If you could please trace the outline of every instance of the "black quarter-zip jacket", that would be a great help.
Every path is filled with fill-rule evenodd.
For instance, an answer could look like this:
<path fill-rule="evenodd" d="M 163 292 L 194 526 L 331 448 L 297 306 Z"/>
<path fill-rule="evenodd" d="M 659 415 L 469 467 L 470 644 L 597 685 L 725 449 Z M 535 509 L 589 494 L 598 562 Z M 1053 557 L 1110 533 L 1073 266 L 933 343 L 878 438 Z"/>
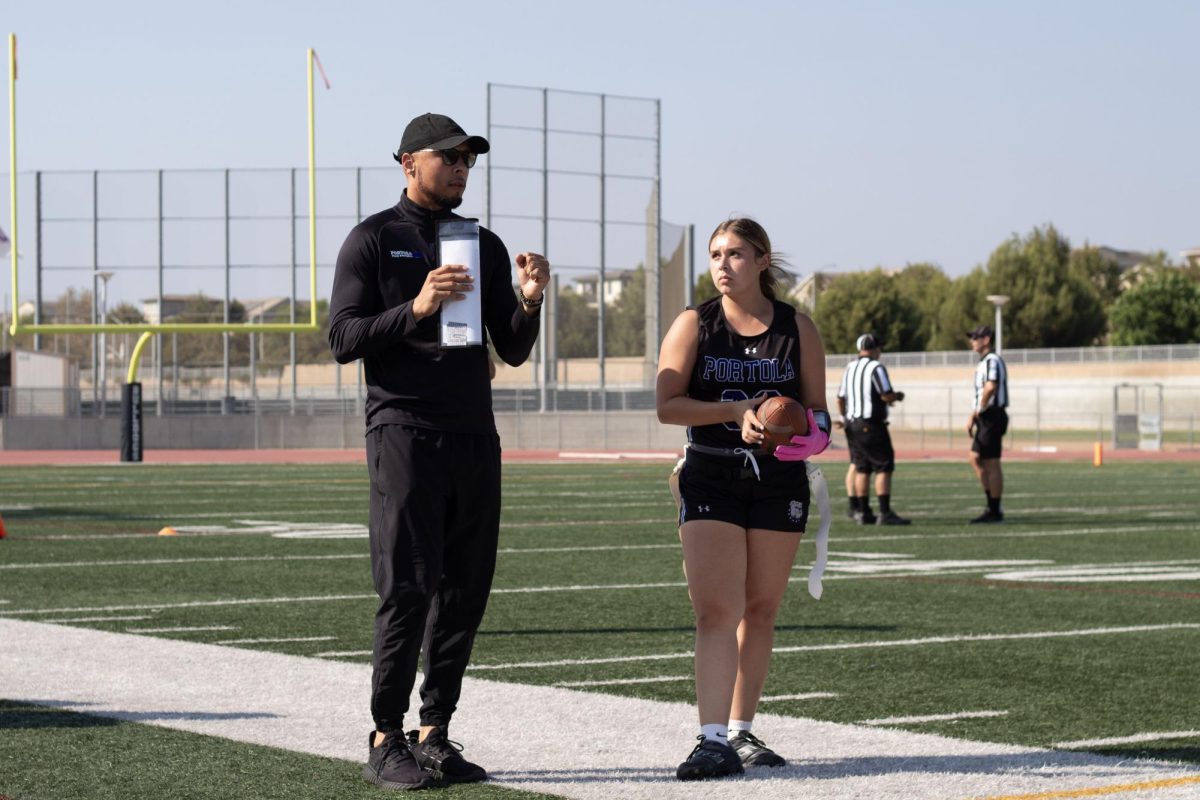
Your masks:
<path fill-rule="evenodd" d="M 366 218 L 351 231 L 338 254 L 331 297 L 329 339 L 334 358 L 341 364 L 362 358 L 367 391 L 365 413 L 367 431 L 384 424 L 400 424 L 463 433 L 495 432 L 486 347 L 440 348 L 440 313 L 416 321 L 411 306 L 424 284 L 427 274 L 438 266 L 436 221 L 463 218 L 448 210 L 433 211 L 414 204 L 405 192 L 396 206 Z M 513 290 L 511 261 L 503 242 L 492 231 L 480 228 L 480 272 L 474 291 L 479 292 L 486 338 L 505 362 L 516 367 L 527 359 L 539 332 L 539 315 L 530 317 L 521 309 Z"/>

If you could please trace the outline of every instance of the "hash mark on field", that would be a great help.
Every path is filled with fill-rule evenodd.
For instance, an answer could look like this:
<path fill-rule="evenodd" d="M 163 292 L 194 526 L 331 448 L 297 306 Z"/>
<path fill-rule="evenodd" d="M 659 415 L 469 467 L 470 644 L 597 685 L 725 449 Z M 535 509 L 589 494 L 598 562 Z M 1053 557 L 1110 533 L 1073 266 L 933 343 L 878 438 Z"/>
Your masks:
<path fill-rule="evenodd" d="M 839 697 L 840 693 L 828 692 L 812 692 L 804 693 L 783 695 L 765 696 L 760 697 L 760 702 L 776 702 L 806 700 L 823 699 L 833 699 Z"/>
<path fill-rule="evenodd" d="M 553 686 L 565 688 L 574 688 L 627 685 L 674 682 L 690 681 L 694 679 L 694 675 L 682 675 L 680 676 L 662 676 L 643 678 L 634 678 L 605 680 L 569 681 L 555 682 Z"/>
<path fill-rule="evenodd" d="M 146 628 L 125 628 L 126 632 L 138 634 L 147 633 L 171 633 L 194 632 L 219 631 L 238 630 L 237 626 L 231 626 L 218 625 L 214 626 L 190 626 Z"/>
<path fill-rule="evenodd" d="M 970 719 L 1000 717 L 1008 715 L 1008 711 L 969 711 L 944 714 L 900 716 L 862 720 L 856 724 L 872 726 L 879 726 L 913 724 L 948 721 L 956 721 L 962 719 Z"/>
<path fill-rule="evenodd" d="M 1099 738 L 1061 742 L 1051 745 L 1057 749 L 1083 749 L 1095 747 L 1112 746 L 1173 739 L 1186 739 L 1200 737 L 1200 730 L 1187 730 L 1185 731 L 1157 732 L 1150 732 L 1120 737 Z"/>
<path fill-rule="evenodd" d="M 360 650 L 356 651 L 326 651 L 314 653 L 313 656 L 318 658 L 369 657 L 373 654 L 371 650 Z"/>

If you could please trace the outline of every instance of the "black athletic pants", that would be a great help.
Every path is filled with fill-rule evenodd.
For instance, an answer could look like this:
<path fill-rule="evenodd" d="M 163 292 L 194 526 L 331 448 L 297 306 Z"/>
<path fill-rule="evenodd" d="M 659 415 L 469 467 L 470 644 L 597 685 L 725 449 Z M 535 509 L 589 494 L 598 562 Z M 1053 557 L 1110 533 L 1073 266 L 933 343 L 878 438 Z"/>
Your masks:
<path fill-rule="evenodd" d="M 500 448 L 497 434 L 459 434 L 399 425 L 381 425 L 367 433 L 367 455 L 371 486 L 369 530 L 373 579 L 381 601 L 376 613 L 371 708 L 377 731 L 402 731 L 420 655 L 424 653 L 420 724 L 447 726 L 457 705 L 474 638 L 485 611 L 495 566 L 500 514 Z"/>

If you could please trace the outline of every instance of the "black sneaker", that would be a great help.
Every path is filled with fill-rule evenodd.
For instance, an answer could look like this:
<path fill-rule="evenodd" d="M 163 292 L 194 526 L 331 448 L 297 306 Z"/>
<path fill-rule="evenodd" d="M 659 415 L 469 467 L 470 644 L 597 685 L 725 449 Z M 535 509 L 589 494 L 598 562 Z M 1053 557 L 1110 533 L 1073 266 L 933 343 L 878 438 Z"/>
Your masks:
<path fill-rule="evenodd" d="M 478 765 L 467 761 L 460 754 L 463 749 L 462 745 L 447 738 L 446 729 L 434 726 L 429 732 L 423 742 L 419 742 L 419 731 L 415 730 L 408 733 L 410 747 L 417 764 L 431 776 L 452 783 L 468 783 L 484 781 L 487 777 L 486 771 Z"/>
<path fill-rule="evenodd" d="M 853 519 L 856 524 L 863 525 L 871 525 L 876 524 L 877 520 L 876 516 L 869 508 L 868 510 L 855 512 Z"/>
<path fill-rule="evenodd" d="M 899 516 L 893 511 L 888 511 L 887 513 L 879 515 L 876 522 L 877 525 L 911 525 L 911 520 Z"/>
<path fill-rule="evenodd" d="M 970 520 L 970 524 L 979 524 L 1000 523 L 1004 521 L 1004 516 L 1002 512 L 994 512 L 989 509 L 985 511 L 980 515 Z"/>
<path fill-rule="evenodd" d="M 777 767 L 786 765 L 786 760 L 769 748 L 749 731 L 737 731 L 730 737 L 729 742 L 740 758 L 743 765 L 747 767 L 756 766 Z"/>
<path fill-rule="evenodd" d="M 699 742 L 688 757 L 677 769 L 677 778 L 684 781 L 703 780 L 743 773 L 744 769 L 738 754 L 730 745 L 707 739 L 702 735 L 697 737 Z"/>
<path fill-rule="evenodd" d="M 368 739 L 369 755 L 368 762 L 363 769 L 363 776 L 366 781 L 386 789 L 399 790 L 417 790 L 437 786 L 437 780 L 418 766 L 403 734 L 397 732 L 389 733 L 379 747 L 373 746 L 375 733 L 371 732 Z"/>

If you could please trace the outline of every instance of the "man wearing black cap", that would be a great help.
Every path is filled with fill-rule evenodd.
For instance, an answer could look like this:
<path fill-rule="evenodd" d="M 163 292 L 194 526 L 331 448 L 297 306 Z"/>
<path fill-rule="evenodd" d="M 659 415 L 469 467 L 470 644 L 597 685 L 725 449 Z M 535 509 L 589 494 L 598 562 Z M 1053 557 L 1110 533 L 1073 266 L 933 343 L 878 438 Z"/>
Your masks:
<path fill-rule="evenodd" d="M 1002 440 L 1008 428 L 1007 408 L 1008 403 L 1007 372 L 1003 359 L 993 350 L 993 329 L 986 325 L 980 325 L 968 333 L 972 350 L 980 355 L 980 360 L 976 368 L 974 383 L 974 404 L 967 429 L 972 438 L 971 462 L 987 498 L 986 511 L 969 521 L 972 523 L 1000 523 L 1004 518 L 1001 503 L 1003 488 L 1003 475 L 1000 462 Z"/>
<path fill-rule="evenodd" d="M 860 356 L 848 365 L 843 374 L 837 397 L 851 460 L 846 481 L 852 519 L 859 524 L 908 525 L 911 521 L 900 516 L 891 509 L 891 480 L 895 464 L 894 450 L 887 425 L 888 407 L 904 399 L 904 393 L 893 388 L 886 369 L 879 360 L 882 345 L 872 333 L 865 333 L 855 341 Z M 872 472 L 875 476 L 874 486 L 880 505 L 880 513 L 877 517 L 870 508 L 869 498 Z"/>
<path fill-rule="evenodd" d="M 364 778 L 389 789 L 418 789 L 438 783 L 484 781 L 484 769 L 465 760 L 447 736 L 475 636 L 485 610 L 495 565 L 500 513 L 500 445 L 492 412 L 488 352 L 484 346 L 442 347 L 440 310 L 477 292 L 483 327 L 498 356 L 513 367 L 526 361 L 539 332 L 539 314 L 551 267 L 544 256 L 526 251 L 515 256 L 515 276 L 504 243 L 490 230 L 479 228 L 478 279 L 462 264 L 440 264 L 436 224 L 456 216 L 476 157 L 489 151 L 487 139 L 468 135 L 447 116 L 426 113 L 410 121 L 394 156 L 405 172 L 407 187 L 396 206 L 366 218 L 350 232 L 338 255 L 330 304 L 330 345 L 339 364 L 362 359 L 368 391 L 365 409 L 370 496 L 369 532 L 373 579 L 380 601 L 375 617 L 371 711 L 375 723 Z M 404 734 L 403 720 L 422 653 L 424 678 L 421 688 L 420 729 Z"/>

